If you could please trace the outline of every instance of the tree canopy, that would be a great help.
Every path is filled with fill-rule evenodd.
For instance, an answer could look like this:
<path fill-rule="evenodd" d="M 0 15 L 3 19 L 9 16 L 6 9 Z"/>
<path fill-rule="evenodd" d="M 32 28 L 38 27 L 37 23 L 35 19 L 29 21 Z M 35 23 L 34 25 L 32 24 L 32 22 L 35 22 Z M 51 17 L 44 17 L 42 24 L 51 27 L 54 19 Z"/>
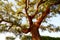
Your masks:
<path fill-rule="evenodd" d="M 60 31 L 60 26 L 56 28 L 54 28 L 53 26 L 55 26 L 53 24 L 50 24 L 46 26 L 42 25 L 42 23 L 49 23 L 47 22 L 48 20 L 46 20 L 54 16 L 56 16 L 56 14 L 59 14 L 60 15 L 60 0 L 14 0 L 14 3 L 13 2 L 9 2 L 9 0 L 5 0 L 3 1 L 3 0 L 0 0 L 0 32 L 4 32 L 4 31 L 13 32 L 14 34 L 16 34 L 16 35 L 20 35 L 20 33 L 24 32 L 23 33 L 27 33 L 31 31 L 32 32 L 31 30 L 34 30 L 35 28 L 41 28 L 42 30 L 45 30 L 48 29 L 49 32 L 53 31 L 53 32 Z M 23 23 L 22 21 L 25 20 L 26 23 Z M 36 27 L 31 27 L 35 25 Z M 24 19 L 24 18 L 26 18 Z M 33 21 L 33 20 L 35 20 Z M 25 19 L 26 19 L 26 20 Z M 53 28 L 52 27 L 53 27 Z"/>

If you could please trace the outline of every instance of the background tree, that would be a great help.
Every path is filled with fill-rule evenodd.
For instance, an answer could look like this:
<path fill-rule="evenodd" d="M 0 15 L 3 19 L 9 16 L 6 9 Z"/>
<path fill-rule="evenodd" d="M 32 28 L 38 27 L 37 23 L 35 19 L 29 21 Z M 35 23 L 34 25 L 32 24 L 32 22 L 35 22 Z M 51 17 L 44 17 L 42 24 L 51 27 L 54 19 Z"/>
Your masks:
<path fill-rule="evenodd" d="M 53 31 L 54 29 L 49 26 L 54 26 L 50 24 L 49 23 L 48 27 L 46 27 L 44 28 L 42 24 L 41 26 L 41 23 L 46 22 L 47 22 L 46 18 L 49 18 L 56 15 L 58 13 L 60 13 L 60 0 L 15 0 L 15 4 L 16 2 L 15 6 L 11 1 L 11 4 L 8 0 L 4 0 L 7 2 L 5 3 L 4 1 L 0 0 L 0 31 L 2 32 L 3 31 L 7 31 L 15 33 L 16 35 L 19 34 L 20 36 L 20 33 L 23 33 L 21 32 L 26 33 L 30 32 L 32 35 L 32 40 L 42 40 L 38 30 L 40 28 L 46 30 L 46 28 Z M 22 24 L 22 20 L 25 20 L 22 18 L 26 18 L 26 24 Z M 3 20 L 5 23 L 6 24 L 2 24 Z M 35 18 L 36 21 L 35 22 L 33 21 Z M 47 15 L 50 13 L 52 15 Z M 57 27 L 56 29 L 58 29 Z M 13 8 L 14 8 L 14 9 L 13 10 Z"/>

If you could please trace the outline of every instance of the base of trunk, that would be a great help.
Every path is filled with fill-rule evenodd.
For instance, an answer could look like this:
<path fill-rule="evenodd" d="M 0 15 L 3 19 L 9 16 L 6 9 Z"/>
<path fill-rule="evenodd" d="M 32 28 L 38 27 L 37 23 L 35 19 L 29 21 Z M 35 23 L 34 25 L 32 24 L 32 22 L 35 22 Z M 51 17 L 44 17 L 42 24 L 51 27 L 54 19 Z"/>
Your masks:
<path fill-rule="evenodd" d="M 41 40 L 41 39 L 38 29 L 34 28 L 31 30 L 32 38 L 32 40 Z"/>

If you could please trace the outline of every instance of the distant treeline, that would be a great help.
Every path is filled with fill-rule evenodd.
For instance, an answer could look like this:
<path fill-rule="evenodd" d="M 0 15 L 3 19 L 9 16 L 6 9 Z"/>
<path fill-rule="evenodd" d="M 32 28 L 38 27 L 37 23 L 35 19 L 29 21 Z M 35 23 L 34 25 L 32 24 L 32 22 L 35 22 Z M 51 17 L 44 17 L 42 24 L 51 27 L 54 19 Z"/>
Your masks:
<path fill-rule="evenodd" d="M 44 40 L 60 40 L 60 38 L 56 37 L 58 38 L 46 36 L 42 36 L 41 39 Z M 26 36 L 21 39 L 23 40 L 32 40 L 31 37 L 32 36 Z"/>
<path fill-rule="evenodd" d="M 41 40 L 60 40 L 60 38 L 51 37 L 45 36 L 40 37 L 43 39 Z"/>

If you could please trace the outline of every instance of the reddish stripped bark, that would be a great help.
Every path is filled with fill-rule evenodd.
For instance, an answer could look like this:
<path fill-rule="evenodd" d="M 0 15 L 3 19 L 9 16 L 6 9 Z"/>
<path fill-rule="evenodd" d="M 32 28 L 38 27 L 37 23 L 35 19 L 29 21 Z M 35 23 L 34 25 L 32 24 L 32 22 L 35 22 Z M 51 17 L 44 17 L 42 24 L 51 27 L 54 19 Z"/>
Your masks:
<path fill-rule="evenodd" d="M 38 30 L 39 27 L 44 18 L 49 14 L 50 10 L 50 8 L 47 8 L 45 12 L 44 11 L 41 17 L 39 17 L 39 18 L 35 24 L 34 23 L 30 29 L 32 31 L 30 31 L 32 35 L 32 40 L 41 40 L 41 37 Z"/>
<path fill-rule="evenodd" d="M 23 32 L 26 33 L 31 32 L 32 36 L 32 40 L 42 40 L 40 35 L 38 29 L 41 24 L 41 23 L 45 17 L 49 14 L 50 10 L 50 6 L 55 5 L 60 3 L 59 1 L 59 3 L 57 2 L 53 4 L 52 3 L 49 7 L 48 5 L 46 9 L 43 13 L 42 11 L 42 16 L 40 17 L 38 17 L 37 21 L 33 24 L 32 20 L 38 13 L 38 8 L 40 4 L 45 3 L 45 1 L 43 2 L 42 0 L 38 3 L 36 12 L 35 13 L 33 16 L 29 16 L 27 12 L 28 11 L 28 7 L 29 3 L 28 0 L 26 0 L 25 4 L 26 2 L 26 6 L 25 9 L 27 17 L 29 21 L 30 27 L 29 29 L 24 29 Z"/>
<path fill-rule="evenodd" d="M 40 26 L 40 25 L 44 18 L 48 15 L 50 11 L 50 7 L 48 7 L 47 6 L 46 11 L 43 12 L 41 17 L 38 17 L 37 21 L 36 21 L 35 25 Z M 38 28 L 39 28 L 39 27 L 38 26 Z"/>
<path fill-rule="evenodd" d="M 30 29 L 30 31 L 32 35 L 32 40 L 41 40 L 41 37 L 39 33 L 38 29 L 34 23 Z"/>

